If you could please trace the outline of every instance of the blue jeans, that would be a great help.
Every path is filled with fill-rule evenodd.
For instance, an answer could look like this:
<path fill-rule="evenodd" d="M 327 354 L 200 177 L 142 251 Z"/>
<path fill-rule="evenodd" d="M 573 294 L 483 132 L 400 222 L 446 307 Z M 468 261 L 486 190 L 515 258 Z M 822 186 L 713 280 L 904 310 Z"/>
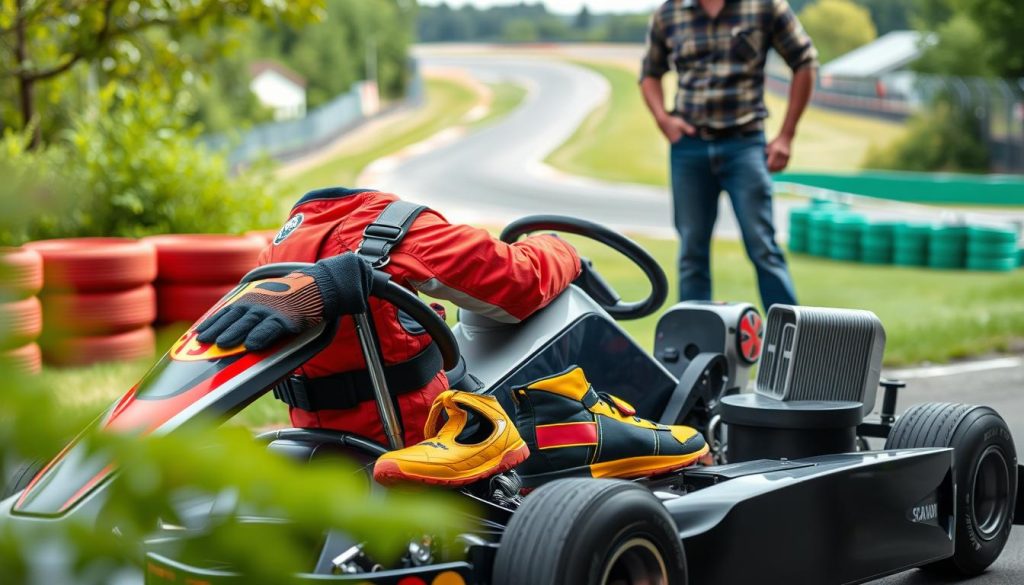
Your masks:
<path fill-rule="evenodd" d="M 705 140 L 685 136 L 671 146 L 670 160 L 674 206 L 674 220 L 681 242 L 679 261 L 679 300 L 712 300 L 710 248 L 714 225 L 717 218 L 720 192 L 724 190 L 729 194 L 738 222 L 747 254 L 755 266 L 762 303 L 766 310 L 773 304 L 796 304 L 796 296 L 784 255 L 776 242 L 772 214 L 772 185 L 766 163 L 764 134 L 759 133 L 717 140 Z"/>

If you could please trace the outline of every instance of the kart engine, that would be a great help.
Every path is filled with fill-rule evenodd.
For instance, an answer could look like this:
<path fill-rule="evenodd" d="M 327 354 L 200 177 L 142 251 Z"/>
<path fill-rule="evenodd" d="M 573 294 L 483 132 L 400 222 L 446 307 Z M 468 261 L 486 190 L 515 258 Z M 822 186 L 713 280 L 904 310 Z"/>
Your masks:
<path fill-rule="evenodd" d="M 725 388 L 725 394 L 740 392 L 748 385 L 750 368 L 756 363 L 761 353 L 762 341 L 762 320 L 756 309 L 751 304 L 702 301 L 686 301 L 677 304 L 667 310 L 659 320 L 656 329 L 654 355 L 676 378 L 680 378 L 687 367 L 699 353 L 710 352 L 723 354 L 729 363 Z"/>
<path fill-rule="evenodd" d="M 873 409 L 880 377 L 885 338 L 884 330 L 878 318 L 869 311 L 775 305 L 769 311 L 763 359 L 757 375 L 754 393 L 725 396 L 721 403 L 721 418 L 728 428 L 728 461 L 735 462 L 766 458 L 798 458 L 855 451 L 856 428 Z"/>

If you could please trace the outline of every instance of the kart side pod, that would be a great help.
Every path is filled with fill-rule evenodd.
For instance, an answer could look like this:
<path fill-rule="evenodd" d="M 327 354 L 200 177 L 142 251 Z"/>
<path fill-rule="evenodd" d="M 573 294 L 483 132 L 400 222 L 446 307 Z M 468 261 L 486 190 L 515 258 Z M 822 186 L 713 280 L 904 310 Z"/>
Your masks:
<path fill-rule="evenodd" d="M 756 380 L 755 393 L 723 397 L 721 409 L 722 420 L 728 427 L 728 460 L 734 462 L 766 458 L 800 458 L 855 451 L 856 428 L 874 407 L 885 343 L 885 333 L 878 318 L 868 311 L 775 305 L 769 310 L 762 362 Z"/>

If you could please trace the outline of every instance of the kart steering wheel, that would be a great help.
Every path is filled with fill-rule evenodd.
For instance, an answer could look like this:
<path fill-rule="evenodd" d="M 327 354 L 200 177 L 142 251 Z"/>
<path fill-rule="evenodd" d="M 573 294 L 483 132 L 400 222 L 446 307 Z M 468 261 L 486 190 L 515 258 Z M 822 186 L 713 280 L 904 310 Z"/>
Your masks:
<path fill-rule="evenodd" d="M 374 269 L 374 277 L 371 284 L 370 295 L 390 303 L 407 314 L 423 328 L 437 346 L 440 353 L 445 371 L 452 371 L 459 363 L 461 354 L 456 340 L 451 330 L 442 318 L 415 294 L 391 280 L 389 275 Z M 295 271 L 311 267 L 310 263 L 293 262 L 269 264 L 252 270 L 242 279 L 243 283 L 261 279 L 279 277 Z"/>
<path fill-rule="evenodd" d="M 647 298 L 639 301 L 625 302 L 610 284 L 597 273 L 588 259 L 582 259 L 582 273 L 574 283 L 582 289 L 616 320 L 638 319 L 654 313 L 664 304 L 668 293 L 667 277 L 661 267 L 649 253 L 632 240 L 599 224 L 573 217 L 556 215 L 534 215 L 515 220 L 502 231 L 500 238 L 504 243 L 515 243 L 521 236 L 538 231 L 558 231 L 578 235 L 601 243 L 619 252 L 640 268 L 647 277 L 651 286 L 651 291 Z"/>

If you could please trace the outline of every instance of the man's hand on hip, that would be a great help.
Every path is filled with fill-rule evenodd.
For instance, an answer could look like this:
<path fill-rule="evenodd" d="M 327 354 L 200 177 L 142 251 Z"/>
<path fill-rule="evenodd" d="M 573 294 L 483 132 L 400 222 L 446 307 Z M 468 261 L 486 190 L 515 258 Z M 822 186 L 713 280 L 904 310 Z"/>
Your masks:
<path fill-rule="evenodd" d="M 774 173 L 780 172 L 788 166 L 791 150 L 791 138 L 784 135 L 779 135 L 766 146 L 766 151 L 767 165 L 769 172 Z"/>
<path fill-rule="evenodd" d="M 676 143 L 684 136 L 693 136 L 696 132 L 695 128 L 680 117 L 665 113 L 667 114 L 657 117 L 656 121 L 663 135 L 672 143 Z"/>

